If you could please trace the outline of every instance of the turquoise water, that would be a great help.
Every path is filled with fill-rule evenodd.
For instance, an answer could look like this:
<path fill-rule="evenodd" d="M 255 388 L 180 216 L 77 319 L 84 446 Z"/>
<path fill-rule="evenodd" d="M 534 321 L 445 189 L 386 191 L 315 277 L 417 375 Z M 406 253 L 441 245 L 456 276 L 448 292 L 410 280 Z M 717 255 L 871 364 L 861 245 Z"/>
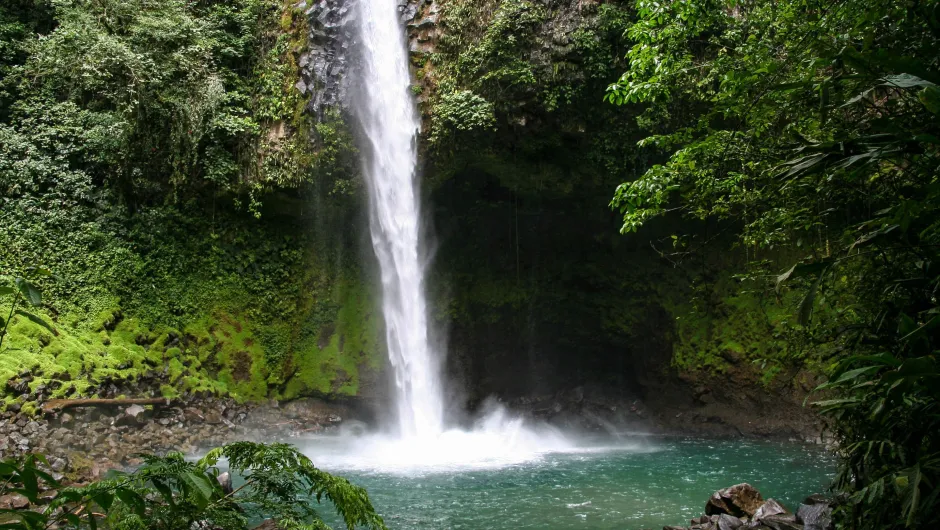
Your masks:
<path fill-rule="evenodd" d="M 331 468 L 328 459 L 315 458 L 319 451 L 316 442 L 304 448 L 324 470 L 339 473 L 367 489 L 374 504 L 392 530 L 420 530 L 459 529 L 469 530 L 564 529 L 640 529 L 682 524 L 703 513 L 705 501 L 715 490 L 745 481 L 757 487 L 766 498 L 772 497 L 792 508 L 810 493 L 824 492 L 833 474 L 834 461 L 818 448 L 797 444 L 738 440 L 644 439 L 617 446 L 543 455 L 531 461 L 492 468 L 447 468 L 389 472 L 378 469 L 357 468 L 346 463 Z M 322 514 L 335 528 L 343 527 L 329 508 L 324 507 Z"/>

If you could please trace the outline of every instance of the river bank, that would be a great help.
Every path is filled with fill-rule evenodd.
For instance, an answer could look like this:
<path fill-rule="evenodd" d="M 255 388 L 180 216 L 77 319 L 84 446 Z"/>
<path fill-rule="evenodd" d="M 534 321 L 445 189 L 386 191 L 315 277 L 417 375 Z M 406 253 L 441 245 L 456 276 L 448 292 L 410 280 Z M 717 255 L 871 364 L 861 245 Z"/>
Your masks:
<path fill-rule="evenodd" d="M 5 458 L 31 453 L 45 454 L 56 477 L 72 483 L 82 483 L 102 478 L 110 469 L 130 467 L 140 463 L 139 454 L 175 451 L 192 454 L 235 440 L 291 442 L 299 437 L 339 432 L 343 424 L 375 428 L 381 415 L 376 413 L 375 404 L 352 400 L 345 402 L 308 398 L 279 403 L 275 401 L 242 405 L 231 399 L 200 396 L 189 396 L 152 405 L 101 405 L 52 409 L 49 402 L 38 402 L 39 414 L 29 414 L 14 405 L 0 414 L 0 457 Z M 777 408 L 789 413 L 759 417 L 760 407 L 734 409 L 717 401 L 684 407 L 670 402 L 649 404 L 635 397 L 612 398 L 608 395 L 579 387 L 551 395 L 521 398 L 501 404 L 533 421 L 548 423 L 564 432 L 620 436 L 634 434 L 712 438 L 746 438 L 819 444 L 824 442 L 810 416 L 800 417 L 801 421 L 793 421 L 793 411 L 778 403 Z"/>
<path fill-rule="evenodd" d="M 139 453 L 164 454 L 171 451 L 193 454 L 231 441 L 242 440 L 270 442 L 287 441 L 299 435 L 336 431 L 352 411 L 348 405 L 313 399 L 303 399 L 285 403 L 240 404 L 230 399 L 191 397 L 149 406 L 95 406 L 70 408 L 46 414 L 32 416 L 9 410 L 0 414 L 0 459 L 36 452 L 47 457 L 54 477 L 67 483 L 84 483 L 102 478 L 109 470 L 134 466 L 141 462 Z"/>

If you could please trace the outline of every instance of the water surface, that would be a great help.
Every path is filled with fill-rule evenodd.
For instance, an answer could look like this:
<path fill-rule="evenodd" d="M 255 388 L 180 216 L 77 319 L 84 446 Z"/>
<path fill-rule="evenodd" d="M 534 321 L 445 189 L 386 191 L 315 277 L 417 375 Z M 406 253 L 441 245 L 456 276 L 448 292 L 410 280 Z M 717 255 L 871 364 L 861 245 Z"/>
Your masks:
<path fill-rule="evenodd" d="M 501 467 L 475 466 L 383 470 L 368 463 L 357 465 L 348 458 L 331 467 L 329 460 L 336 448 L 323 447 L 319 455 L 316 441 L 304 450 L 323 468 L 343 475 L 367 489 L 378 511 L 382 514 L 391 530 L 459 529 L 472 530 L 551 529 L 641 529 L 683 524 L 703 513 L 705 501 L 713 491 L 740 482 L 750 482 L 767 497 L 776 498 L 793 509 L 806 495 L 824 491 L 832 477 L 835 462 L 818 447 L 797 444 L 734 440 L 664 439 L 642 438 L 612 446 L 588 448 L 562 453 L 543 454 L 530 460 Z M 343 526 L 326 507 L 322 514 L 336 529 Z"/>

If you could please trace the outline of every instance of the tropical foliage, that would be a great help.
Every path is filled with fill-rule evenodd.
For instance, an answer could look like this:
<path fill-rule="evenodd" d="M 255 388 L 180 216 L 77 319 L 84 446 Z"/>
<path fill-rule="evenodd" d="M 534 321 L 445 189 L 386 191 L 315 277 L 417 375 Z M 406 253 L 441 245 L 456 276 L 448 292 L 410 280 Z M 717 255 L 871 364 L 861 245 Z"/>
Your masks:
<path fill-rule="evenodd" d="M 0 287 L 0 381 L 30 370 L 38 383 L 56 387 L 57 396 L 94 393 L 99 382 L 114 377 L 130 381 L 159 365 L 168 365 L 163 393 L 217 392 L 243 399 L 261 399 L 270 393 L 330 392 L 355 393 L 360 358 L 339 359 L 336 345 L 321 354 L 335 328 L 344 333 L 352 316 L 340 322 L 339 310 L 357 286 L 358 272 L 341 236 L 313 236 L 313 217 L 324 231 L 339 234 L 355 201 L 357 164 L 351 136 L 337 112 L 316 124 L 304 110 L 308 99 L 295 88 L 309 32 L 305 12 L 286 0 L 187 1 L 115 0 L 89 1 L 11 0 L 0 2 Z M 44 295 L 40 306 L 33 297 L 13 283 L 26 281 Z M 339 362 L 346 362 L 344 383 L 333 384 Z M 0 395 L 9 405 L 15 397 L 0 384 Z M 347 334 L 368 341 L 371 336 L 356 329 Z M 296 366 L 314 366 L 299 376 Z M 36 272 L 54 270 L 58 278 Z M 360 305 L 345 311 L 359 314 Z M 362 344 L 365 357 L 373 350 Z"/>
<path fill-rule="evenodd" d="M 116 472 L 106 479 L 81 487 L 63 487 L 54 479 L 42 457 L 30 455 L 20 459 L 0 462 L 0 494 L 18 494 L 37 506 L 45 505 L 40 511 L 0 509 L 0 528 L 12 530 L 33 530 L 49 528 L 82 528 L 187 530 L 193 528 L 221 528 L 232 530 L 249 528 L 249 521 L 273 518 L 281 529 L 330 529 L 319 516 L 313 503 L 325 499 L 333 503 L 347 529 L 363 528 L 385 530 L 384 522 L 376 513 L 364 489 L 318 469 L 304 456 L 290 445 L 237 442 L 214 449 L 198 461 L 187 460 L 177 452 L 162 457 L 144 455 L 144 464 L 131 473 Z M 224 460 L 228 471 L 241 477 L 242 483 L 233 489 L 225 489 L 219 479 L 222 472 L 219 463 Z"/>
<path fill-rule="evenodd" d="M 634 44 L 628 54 L 630 69 L 607 90 L 607 100 L 618 105 L 643 105 L 640 123 L 651 132 L 639 145 L 660 152 L 664 161 L 618 188 L 611 205 L 623 215 L 622 232 L 633 232 L 653 218 L 675 212 L 687 218 L 720 224 L 720 233 L 738 234 L 733 243 L 748 254 L 746 275 L 779 292 L 799 288 L 791 324 L 805 339 L 804 353 L 789 362 L 828 365 L 830 382 L 820 388 L 826 398 L 815 403 L 830 420 L 843 462 L 836 486 L 851 494 L 852 505 L 841 514 L 855 528 L 934 527 L 940 522 L 940 417 L 936 352 L 940 320 L 938 256 L 940 242 L 938 169 L 940 165 L 940 67 L 936 51 L 940 42 L 940 9 L 935 1 L 842 0 L 838 2 L 685 0 L 669 1 L 638 0 L 638 19 L 626 33 Z M 775 267 L 790 257 L 800 258 L 794 266 Z"/>

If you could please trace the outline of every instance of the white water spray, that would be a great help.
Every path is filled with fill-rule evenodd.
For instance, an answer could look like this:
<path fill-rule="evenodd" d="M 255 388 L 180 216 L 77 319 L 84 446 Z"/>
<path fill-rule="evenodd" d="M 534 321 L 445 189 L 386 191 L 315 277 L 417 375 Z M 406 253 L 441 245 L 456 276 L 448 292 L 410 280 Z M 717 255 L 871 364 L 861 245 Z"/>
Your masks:
<path fill-rule="evenodd" d="M 443 406 L 438 364 L 429 344 L 424 278 L 425 274 L 421 254 L 420 204 L 415 175 L 417 158 L 415 137 L 420 125 L 410 90 L 410 76 L 403 33 L 395 0 L 360 0 L 360 40 L 362 47 L 362 100 L 358 113 L 368 145 L 365 150 L 364 168 L 371 198 L 370 224 L 373 247 L 380 265 L 388 352 L 395 374 L 397 390 L 397 409 L 401 436 L 425 438 L 439 435 L 443 430 Z"/>
<path fill-rule="evenodd" d="M 379 435 L 355 437 L 329 449 L 322 444 L 310 452 L 314 461 L 332 467 L 369 468 L 391 470 L 445 470 L 463 467 L 497 467 L 531 460 L 546 452 L 568 450 L 570 446 L 566 439 L 549 426 L 530 426 L 498 406 L 492 406 L 472 430 L 445 429 L 444 404 L 439 358 L 430 346 L 422 251 L 420 195 L 416 179 L 416 137 L 420 124 L 410 89 L 410 76 L 403 28 L 399 25 L 398 0 L 358 0 L 358 12 L 361 53 L 360 102 L 356 110 L 364 132 L 363 165 L 370 196 L 370 228 L 373 247 L 381 269 L 383 314 L 386 321 L 388 354 L 394 371 L 399 432 L 397 437 Z"/>

